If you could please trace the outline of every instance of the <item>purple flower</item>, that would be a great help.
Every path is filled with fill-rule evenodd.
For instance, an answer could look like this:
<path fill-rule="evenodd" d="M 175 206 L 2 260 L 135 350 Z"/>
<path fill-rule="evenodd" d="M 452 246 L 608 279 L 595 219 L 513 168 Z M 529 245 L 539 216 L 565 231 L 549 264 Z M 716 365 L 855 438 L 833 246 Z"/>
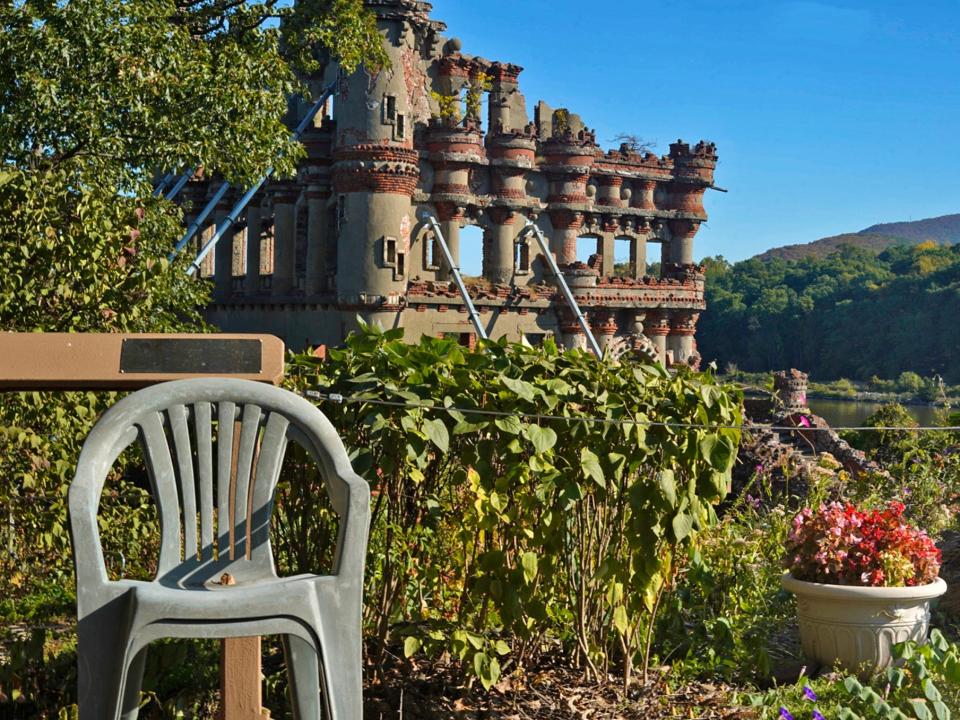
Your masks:
<path fill-rule="evenodd" d="M 818 711 L 814 710 L 812 714 L 812 716 L 813 720 L 825 720 L 824 716 Z"/>
<path fill-rule="evenodd" d="M 780 717 L 784 720 L 794 720 L 793 715 L 788 711 L 786 707 L 781 706 L 779 709 L 779 713 Z"/>
<path fill-rule="evenodd" d="M 819 699 L 813 689 L 808 686 L 804 686 L 803 690 L 805 698 L 812 702 L 815 702 Z"/>
<path fill-rule="evenodd" d="M 750 505 L 754 510 L 758 510 L 761 508 L 762 502 L 760 498 L 752 496 L 751 494 L 747 494 L 745 498 L 748 505 Z"/>
<path fill-rule="evenodd" d="M 760 464 L 757 464 L 755 468 L 755 472 L 759 474 L 764 472 L 764 466 L 761 462 Z"/>

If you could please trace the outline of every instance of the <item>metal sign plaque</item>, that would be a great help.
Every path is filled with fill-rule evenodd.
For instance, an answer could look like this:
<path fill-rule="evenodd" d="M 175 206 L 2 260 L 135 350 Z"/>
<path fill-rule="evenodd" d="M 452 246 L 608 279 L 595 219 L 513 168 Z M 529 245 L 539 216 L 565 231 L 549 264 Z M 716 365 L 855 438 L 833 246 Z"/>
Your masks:
<path fill-rule="evenodd" d="M 211 339 L 189 338 L 128 338 L 123 341 L 120 356 L 120 372 L 142 374 L 214 374 L 218 375 L 255 374 L 262 372 L 262 349 L 260 339 Z"/>

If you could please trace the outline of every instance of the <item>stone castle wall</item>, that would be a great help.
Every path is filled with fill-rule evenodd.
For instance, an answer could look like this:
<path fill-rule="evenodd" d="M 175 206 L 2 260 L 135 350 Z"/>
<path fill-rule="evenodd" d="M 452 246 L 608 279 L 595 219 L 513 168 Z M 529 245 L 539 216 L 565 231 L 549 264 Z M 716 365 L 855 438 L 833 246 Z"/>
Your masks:
<path fill-rule="evenodd" d="M 567 347 L 583 347 L 586 341 L 552 278 L 540 248 L 523 230 L 529 222 L 538 225 L 601 345 L 617 352 L 641 351 L 663 360 L 696 364 L 695 325 L 705 306 L 703 269 L 694 264 L 694 239 L 706 216 L 702 196 L 712 185 L 718 155 L 712 143 L 673 143 L 665 156 L 638 152 L 628 145 L 605 153 L 578 115 L 539 103 L 531 120 L 519 82 L 521 67 L 463 54 L 460 42 L 443 37 L 444 25 L 430 18 L 430 4 L 411 0 L 367 0 L 384 34 L 391 67 L 372 74 L 362 69 L 343 79 L 331 112 L 322 113 L 303 139 L 308 152 L 296 179 L 271 183 L 249 208 L 244 223 L 223 241 L 203 270 L 216 281 L 215 302 L 208 310 L 209 319 L 226 331 L 276 332 L 293 348 L 339 343 L 360 317 L 390 327 L 403 327 L 412 341 L 422 334 L 458 336 L 467 344 L 477 335 L 430 228 L 422 221 L 425 214 L 435 215 L 458 265 L 462 229 L 471 224 L 483 229 L 483 277 L 468 280 L 470 295 L 489 334 L 536 341 L 552 333 Z M 475 99 L 488 96 L 488 117 L 446 117 L 442 105 L 451 106 L 472 87 Z M 196 213 L 217 183 L 194 180 L 188 195 Z M 618 241 L 630 244 L 628 267 L 616 269 L 613 249 Z M 589 265 L 577 262 L 577 243 L 596 243 Z M 333 63 L 310 84 L 319 89 L 339 76 Z M 660 260 L 659 275 L 649 277 L 648 261 Z M 295 122 L 306 106 L 293 106 L 290 122 Z M 217 212 L 224 216 L 232 202 L 228 197 Z"/>

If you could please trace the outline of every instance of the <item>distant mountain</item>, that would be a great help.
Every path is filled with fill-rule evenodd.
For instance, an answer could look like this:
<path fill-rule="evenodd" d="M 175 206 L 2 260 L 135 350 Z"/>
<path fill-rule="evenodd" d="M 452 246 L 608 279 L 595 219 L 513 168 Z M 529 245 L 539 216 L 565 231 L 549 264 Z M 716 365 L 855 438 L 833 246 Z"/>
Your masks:
<path fill-rule="evenodd" d="M 916 221 L 878 224 L 864 230 L 859 234 L 874 234 L 885 235 L 908 240 L 914 245 L 931 239 L 939 244 L 952 244 L 960 242 L 960 214 L 955 214 Z"/>
<path fill-rule="evenodd" d="M 849 233 L 825 238 L 806 244 L 790 245 L 772 249 L 757 256 L 758 259 L 767 260 L 778 258 L 792 260 L 808 257 L 823 258 L 834 252 L 842 245 L 852 245 L 879 253 L 888 248 L 897 245 L 914 245 L 929 241 L 933 241 L 939 244 L 951 244 L 960 243 L 960 213 L 940 217 L 908 222 L 899 222 L 874 225 L 857 233 Z"/>

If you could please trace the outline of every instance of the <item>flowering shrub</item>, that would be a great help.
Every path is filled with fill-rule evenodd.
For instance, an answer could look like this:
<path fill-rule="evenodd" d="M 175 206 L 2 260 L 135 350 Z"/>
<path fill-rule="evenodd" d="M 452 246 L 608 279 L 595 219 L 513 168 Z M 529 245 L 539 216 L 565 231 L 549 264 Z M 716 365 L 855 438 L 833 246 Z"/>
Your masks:
<path fill-rule="evenodd" d="M 874 586 L 914 586 L 930 583 L 938 577 L 941 557 L 940 551 L 926 533 L 905 523 L 902 517 L 906 506 L 894 501 L 884 510 L 860 511 L 852 505 L 833 502 L 814 511 L 807 507 L 794 518 L 792 529 L 786 542 L 786 567 L 798 580 L 843 585 Z"/>

